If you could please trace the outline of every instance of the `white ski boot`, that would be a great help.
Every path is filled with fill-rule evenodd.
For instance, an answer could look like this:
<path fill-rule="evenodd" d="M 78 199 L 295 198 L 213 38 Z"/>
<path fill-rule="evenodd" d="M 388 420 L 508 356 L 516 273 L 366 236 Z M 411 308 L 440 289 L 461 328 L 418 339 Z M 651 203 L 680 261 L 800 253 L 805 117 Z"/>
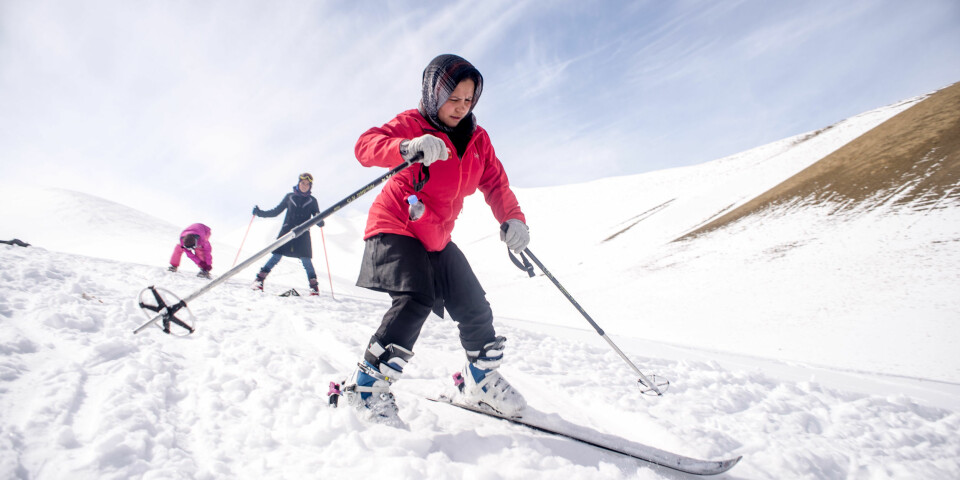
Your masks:
<path fill-rule="evenodd" d="M 403 368 L 414 353 L 393 343 L 385 348 L 378 343 L 372 343 L 365 357 L 380 358 L 379 367 L 375 366 L 367 359 L 358 364 L 357 370 L 342 384 L 341 395 L 348 404 L 356 409 L 359 417 L 364 420 L 396 427 L 406 427 L 405 423 L 399 417 L 394 395 L 390 391 L 391 384 L 400 378 Z"/>
<path fill-rule="evenodd" d="M 490 408 L 500 415 L 511 417 L 519 417 L 526 404 L 524 397 L 496 370 L 502 362 L 503 348 L 506 338 L 499 335 L 496 340 L 485 345 L 481 351 L 467 351 L 468 360 L 458 378 L 455 374 L 455 381 L 460 391 L 460 401 L 468 405 Z"/>

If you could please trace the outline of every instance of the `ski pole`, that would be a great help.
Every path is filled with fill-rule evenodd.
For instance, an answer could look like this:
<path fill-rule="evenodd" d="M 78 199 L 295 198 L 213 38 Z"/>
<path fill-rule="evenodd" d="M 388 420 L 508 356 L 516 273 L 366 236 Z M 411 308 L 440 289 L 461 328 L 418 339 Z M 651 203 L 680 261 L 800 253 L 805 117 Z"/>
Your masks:
<path fill-rule="evenodd" d="M 323 246 L 325 259 L 331 291 L 331 296 L 334 300 L 335 298 L 333 290 L 332 277 L 330 270 L 329 261 L 327 251 L 325 243 L 325 238 L 322 226 L 320 229 L 321 231 L 322 244 Z"/>
<path fill-rule="evenodd" d="M 299 236 L 324 219 L 373 189 L 422 158 L 422 153 L 418 153 L 415 157 L 402 163 L 317 215 L 312 217 L 238 265 L 218 277 L 169 308 L 165 308 L 157 315 L 133 331 L 135 335 L 164 317 L 168 320 L 174 319 L 173 315 L 178 310 L 184 307 L 193 300 L 219 285 L 249 266 L 263 256 Z"/>
<path fill-rule="evenodd" d="M 634 371 L 639 377 L 638 383 L 640 383 L 650 391 L 654 392 L 658 397 L 663 395 L 656 383 L 643 374 L 639 369 L 604 332 L 601 328 L 580 305 L 529 249 L 530 248 L 526 248 L 519 254 L 523 260 L 522 264 L 508 248 L 508 253 L 512 262 L 519 268 L 527 272 L 530 277 L 534 276 L 533 266 L 527 260 L 525 254 L 529 257 L 583 316 L 597 332 L 609 345 Z M 505 222 L 501 227 L 505 232 L 507 227 Z M 668 381 L 665 385 L 669 385 Z"/>
<path fill-rule="evenodd" d="M 232 267 L 236 265 L 236 263 L 242 250 L 243 245 L 248 235 L 253 222 L 257 215 L 253 215 L 248 225 L 245 235 L 244 235 L 234 261 Z"/>

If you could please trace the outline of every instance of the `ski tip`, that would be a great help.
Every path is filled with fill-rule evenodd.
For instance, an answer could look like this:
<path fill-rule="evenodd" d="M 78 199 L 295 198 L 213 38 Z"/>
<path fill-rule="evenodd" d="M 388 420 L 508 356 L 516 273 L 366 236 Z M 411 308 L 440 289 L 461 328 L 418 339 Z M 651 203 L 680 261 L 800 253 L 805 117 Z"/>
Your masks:
<path fill-rule="evenodd" d="M 716 467 L 708 470 L 698 471 L 691 471 L 687 473 L 693 473 L 701 475 L 715 475 L 727 472 L 739 463 L 743 457 L 742 455 L 734 458 L 724 460 L 716 461 Z"/>

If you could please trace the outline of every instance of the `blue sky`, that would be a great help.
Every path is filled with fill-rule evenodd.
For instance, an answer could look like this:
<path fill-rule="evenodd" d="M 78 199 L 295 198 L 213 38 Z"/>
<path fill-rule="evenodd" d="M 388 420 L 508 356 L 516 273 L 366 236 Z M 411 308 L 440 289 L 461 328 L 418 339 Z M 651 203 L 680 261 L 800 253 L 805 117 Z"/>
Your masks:
<path fill-rule="evenodd" d="M 702 163 L 831 124 L 848 117 L 960 81 L 960 3 L 953 0 L 896 1 L 610 1 L 358 2 L 150 1 L 93 1 L 1 0 L 0 7 L 0 181 L 63 187 L 93 193 L 187 225 L 207 214 L 246 225 L 252 205 L 274 206 L 293 185 L 299 172 L 310 171 L 316 176 L 315 193 L 322 205 L 330 205 L 383 172 L 359 166 L 353 156 L 354 141 L 364 131 L 417 104 L 422 67 L 438 53 L 458 53 L 473 62 L 485 76 L 485 89 L 474 113 L 489 132 L 514 186 L 531 187 L 565 184 Z"/>

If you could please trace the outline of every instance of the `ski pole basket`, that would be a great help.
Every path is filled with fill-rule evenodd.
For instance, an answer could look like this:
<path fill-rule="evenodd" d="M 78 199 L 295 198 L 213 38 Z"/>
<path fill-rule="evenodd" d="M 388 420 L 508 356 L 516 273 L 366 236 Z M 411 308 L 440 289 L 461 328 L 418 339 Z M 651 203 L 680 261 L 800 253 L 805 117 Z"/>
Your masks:
<path fill-rule="evenodd" d="M 139 306 L 148 318 L 160 317 L 162 321 L 152 322 L 166 333 L 175 336 L 187 336 L 195 332 L 196 319 L 183 300 L 173 293 L 167 290 L 153 286 L 149 286 L 141 291 L 138 297 Z"/>

